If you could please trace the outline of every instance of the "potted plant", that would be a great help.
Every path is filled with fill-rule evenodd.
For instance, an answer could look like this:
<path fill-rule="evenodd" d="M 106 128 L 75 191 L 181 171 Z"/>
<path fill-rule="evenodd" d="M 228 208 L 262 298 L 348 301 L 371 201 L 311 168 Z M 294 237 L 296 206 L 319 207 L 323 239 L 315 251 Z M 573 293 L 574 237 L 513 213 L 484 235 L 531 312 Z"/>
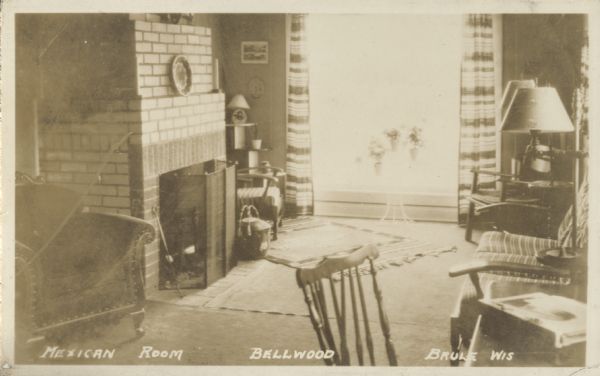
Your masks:
<path fill-rule="evenodd" d="M 384 131 L 385 136 L 389 139 L 391 151 L 395 151 L 397 150 L 401 135 L 401 133 L 398 129 L 394 128 L 390 128 Z"/>
<path fill-rule="evenodd" d="M 372 139 L 369 144 L 369 155 L 374 161 L 374 166 L 376 175 L 380 176 L 381 170 L 382 160 L 384 156 L 386 151 L 384 146 L 380 139 Z"/>
<path fill-rule="evenodd" d="M 418 154 L 418 150 L 424 145 L 422 134 L 422 129 L 419 127 L 412 127 L 409 131 L 407 137 L 410 146 L 409 150 L 411 159 L 415 160 Z"/>

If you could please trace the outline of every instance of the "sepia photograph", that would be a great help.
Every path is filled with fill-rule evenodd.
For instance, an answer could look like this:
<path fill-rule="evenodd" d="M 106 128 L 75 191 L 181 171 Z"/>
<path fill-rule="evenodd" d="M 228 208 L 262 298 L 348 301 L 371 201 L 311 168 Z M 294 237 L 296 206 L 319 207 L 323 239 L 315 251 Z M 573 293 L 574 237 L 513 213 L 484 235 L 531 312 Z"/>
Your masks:
<path fill-rule="evenodd" d="M 263 366 L 268 373 L 283 365 L 292 372 L 328 372 L 328 366 L 345 366 L 344 371 L 365 374 L 370 371 L 353 367 L 409 367 L 406 371 L 450 372 L 454 368 L 529 372 L 543 368 L 561 376 L 596 367 L 599 360 L 597 313 L 598 242 L 596 185 L 597 104 L 598 2 L 564 8 L 433 6 L 385 11 L 278 7 L 235 11 L 194 4 L 187 7 L 113 8 L 19 8 L 19 1 L 8 1 L 2 8 L 2 330 L 2 374 L 29 375 L 87 372 L 113 374 L 106 366 L 124 366 L 124 372 L 161 366 L 164 372 L 234 372 L 221 366 Z"/>

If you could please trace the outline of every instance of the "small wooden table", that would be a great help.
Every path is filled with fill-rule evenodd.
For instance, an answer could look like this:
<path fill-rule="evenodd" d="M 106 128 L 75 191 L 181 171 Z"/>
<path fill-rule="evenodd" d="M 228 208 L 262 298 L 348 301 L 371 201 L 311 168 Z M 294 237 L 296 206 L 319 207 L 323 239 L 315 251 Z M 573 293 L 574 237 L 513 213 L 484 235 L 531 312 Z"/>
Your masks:
<path fill-rule="evenodd" d="M 502 322 L 494 321 L 486 314 L 486 310 L 482 309 L 482 313 L 478 317 L 466 356 L 465 366 L 490 367 L 583 367 L 585 363 L 585 342 L 565 347 L 561 349 L 545 348 L 530 344 L 526 346 L 519 342 L 518 335 L 514 335 L 515 340 L 507 340 L 508 336 L 499 337 L 494 335 L 494 332 L 510 332 L 510 328 L 502 327 Z M 512 296 L 534 292 L 544 292 L 548 294 L 570 297 L 574 296 L 577 286 L 563 286 L 559 287 L 554 285 L 543 286 L 538 284 L 523 284 L 511 282 L 493 283 L 487 296 L 496 298 Z"/>
<path fill-rule="evenodd" d="M 531 348 L 527 350 L 513 351 L 515 344 L 499 340 L 487 332 L 485 326 L 494 325 L 498 323 L 485 323 L 486 318 L 485 315 L 479 315 L 472 339 L 469 347 L 468 354 L 465 366 L 488 367 L 583 367 L 585 364 L 585 342 L 552 351 L 543 351 Z"/>

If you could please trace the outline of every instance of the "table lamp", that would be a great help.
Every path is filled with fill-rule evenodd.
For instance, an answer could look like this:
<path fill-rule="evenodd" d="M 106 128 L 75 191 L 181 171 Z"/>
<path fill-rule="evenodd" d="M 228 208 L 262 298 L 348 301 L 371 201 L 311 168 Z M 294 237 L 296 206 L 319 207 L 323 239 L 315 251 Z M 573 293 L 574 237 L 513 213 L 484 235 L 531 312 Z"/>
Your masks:
<path fill-rule="evenodd" d="M 523 165 L 529 161 L 533 164 L 532 168 L 535 168 L 535 164 L 540 157 L 552 159 L 556 154 L 562 154 L 573 158 L 573 177 L 572 186 L 573 190 L 572 207 L 572 245 L 572 249 L 576 248 L 577 230 L 577 204 L 578 166 L 577 159 L 585 155 L 578 151 L 578 133 L 573 125 L 555 88 L 551 87 L 537 87 L 533 88 L 519 88 L 514 95 L 502 124 L 502 132 L 513 133 L 528 133 L 532 136 L 524 154 Z M 566 133 L 575 132 L 573 151 L 553 150 L 549 147 L 539 143 L 539 136 L 543 134 Z"/>
<path fill-rule="evenodd" d="M 510 80 L 507 84 L 502 98 L 501 105 L 501 116 L 503 121 L 507 113 L 507 111 L 518 89 L 523 88 L 532 88 L 536 87 L 536 80 L 532 79 L 528 79 L 526 80 Z"/>
<path fill-rule="evenodd" d="M 247 115 L 245 110 L 251 109 L 250 107 L 242 94 L 236 94 L 230 101 L 227 106 L 227 109 L 233 110 L 231 114 L 231 120 L 233 124 L 242 124 L 246 123 L 247 119 Z"/>
<path fill-rule="evenodd" d="M 509 133 L 530 133 L 530 142 L 523 155 L 522 165 L 535 172 L 551 176 L 551 165 L 550 161 L 552 156 L 551 147 L 540 144 L 539 138 L 540 134 L 567 133 L 574 131 L 572 123 L 555 88 L 551 87 L 524 87 L 517 88 L 502 122 L 502 132 Z"/>
<path fill-rule="evenodd" d="M 503 121 L 508 111 L 508 109 L 513 100 L 517 90 L 521 88 L 533 88 L 537 86 L 537 79 L 528 79 L 526 80 L 510 80 L 507 84 L 505 88 L 501 102 L 501 120 Z M 521 160 L 515 157 L 511 157 L 511 168 L 510 170 L 513 175 L 519 175 L 520 166 Z M 514 150 L 517 150 L 516 141 L 516 137 L 513 137 L 514 143 Z M 503 139 L 504 138 L 500 138 L 501 145 L 502 145 Z M 505 149 L 501 146 L 500 150 L 504 150 Z"/>

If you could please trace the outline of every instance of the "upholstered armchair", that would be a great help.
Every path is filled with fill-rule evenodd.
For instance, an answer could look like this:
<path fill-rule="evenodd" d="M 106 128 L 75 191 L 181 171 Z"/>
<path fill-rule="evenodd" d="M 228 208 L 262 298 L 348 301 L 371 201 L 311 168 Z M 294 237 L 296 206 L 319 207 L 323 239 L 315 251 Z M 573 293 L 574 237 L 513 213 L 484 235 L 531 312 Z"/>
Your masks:
<path fill-rule="evenodd" d="M 237 172 L 237 187 L 238 206 L 249 205 L 253 205 L 258 209 L 259 213 L 262 218 L 271 222 L 273 227 L 273 239 L 277 239 L 278 229 L 281 224 L 284 213 L 284 202 L 285 194 L 286 174 L 283 169 L 271 166 L 268 162 L 262 162 L 260 166 L 240 169 Z"/>

